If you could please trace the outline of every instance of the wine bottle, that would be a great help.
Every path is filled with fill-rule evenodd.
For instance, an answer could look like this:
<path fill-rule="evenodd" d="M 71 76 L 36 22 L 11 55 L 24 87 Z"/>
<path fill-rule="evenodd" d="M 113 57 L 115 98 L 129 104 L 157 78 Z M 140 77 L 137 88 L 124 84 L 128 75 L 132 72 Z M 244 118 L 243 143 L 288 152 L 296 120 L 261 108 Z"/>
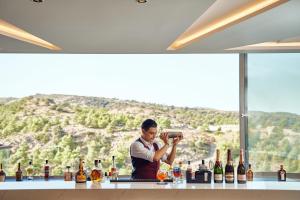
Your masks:
<path fill-rule="evenodd" d="M 222 183 L 223 181 L 223 170 L 222 165 L 220 159 L 220 150 L 218 149 L 217 148 L 216 155 L 217 153 L 216 157 L 216 161 L 214 167 L 214 182 L 217 183 Z"/>
<path fill-rule="evenodd" d="M 244 164 L 243 149 L 240 149 L 240 155 L 239 164 L 237 170 L 237 181 L 239 184 L 243 184 L 246 183 L 246 169 Z"/>
<path fill-rule="evenodd" d="M 227 162 L 225 168 L 225 182 L 228 183 L 234 183 L 234 168 L 232 158 L 231 151 L 229 148 L 227 151 Z"/>
<path fill-rule="evenodd" d="M 50 172 L 50 167 L 48 161 L 48 160 L 45 161 L 44 170 L 44 180 L 48 181 L 49 180 Z"/>

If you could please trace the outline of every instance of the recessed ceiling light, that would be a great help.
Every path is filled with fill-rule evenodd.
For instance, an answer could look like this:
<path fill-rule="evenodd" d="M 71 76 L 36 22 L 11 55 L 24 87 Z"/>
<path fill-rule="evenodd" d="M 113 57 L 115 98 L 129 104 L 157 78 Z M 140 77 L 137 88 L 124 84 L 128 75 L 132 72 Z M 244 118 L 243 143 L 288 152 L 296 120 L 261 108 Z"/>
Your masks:
<path fill-rule="evenodd" d="M 40 3 L 44 2 L 44 0 L 30 0 L 36 3 Z"/>
<path fill-rule="evenodd" d="M 196 39 L 200 39 L 216 32 L 223 30 L 228 27 L 238 23 L 256 15 L 265 11 L 273 8 L 279 5 L 288 1 L 289 0 L 253 0 L 248 3 L 233 9 L 229 13 L 216 17 L 211 20 L 206 22 L 206 24 L 201 24 L 199 19 L 194 23 L 182 34 L 166 49 L 169 50 L 176 50 L 183 47 L 196 40 Z M 228 4 L 228 1 L 224 0 L 219 0 L 214 3 L 218 3 L 218 6 L 223 5 L 224 3 Z M 214 14 L 217 15 L 217 13 Z"/>
<path fill-rule="evenodd" d="M 146 0 L 135 0 L 139 3 L 146 3 L 148 1 Z"/>
<path fill-rule="evenodd" d="M 0 19 L 0 34 L 13 38 L 19 40 L 33 44 L 52 50 L 61 50 L 61 48 L 50 43 L 27 32 L 5 21 Z"/>
<path fill-rule="evenodd" d="M 300 49 L 300 42 L 263 42 L 265 43 L 261 43 L 249 45 L 238 47 L 226 49 L 224 50 L 235 51 L 239 51 L 256 50 L 289 50 Z"/>

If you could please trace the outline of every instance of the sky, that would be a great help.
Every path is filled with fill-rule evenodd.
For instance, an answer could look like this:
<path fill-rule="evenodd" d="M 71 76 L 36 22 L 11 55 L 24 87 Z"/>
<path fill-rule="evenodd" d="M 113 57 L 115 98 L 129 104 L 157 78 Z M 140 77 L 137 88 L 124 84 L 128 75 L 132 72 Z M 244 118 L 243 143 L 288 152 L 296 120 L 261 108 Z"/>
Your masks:
<path fill-rule="evenodd" d="M 300 114 L 300 53 L 287 53 L 285 54 L 249 54 L 248 61 L 248 110 L 256 111 L 277 112 L 287 112 Z"/>
<path fill-rule="evenodd" d="M 238 54 L 232 54 L 116 54 L 7 54 L 0 54 L 0 97 L 23 97 L 39 93 L 44 94 L 64 94 L 116 98 L 126 100 L 135 100 L 144 102 L 187 107 L 202 107 L 226 110 L 238 111 L 239 91 Z"/>

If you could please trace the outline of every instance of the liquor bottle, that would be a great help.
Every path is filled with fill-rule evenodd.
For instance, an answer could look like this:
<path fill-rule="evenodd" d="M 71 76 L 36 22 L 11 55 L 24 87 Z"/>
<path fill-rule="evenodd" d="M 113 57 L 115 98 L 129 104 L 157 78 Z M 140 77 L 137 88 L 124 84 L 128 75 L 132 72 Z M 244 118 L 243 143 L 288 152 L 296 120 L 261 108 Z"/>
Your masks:
<path fill-rule="evenodd" d="M 212 175 L 211 170 L 210 172 L 205 164 L 205 160 L 202 160 L 202 164 L 199 164 L 199 168 L 195 173 L 195 178 L 196 182 L 203 183 L 211 183 L 211 179 Z"/>
<path fill-rule="evenodd" d="M 100 174 L 100 182 L 104 181 L 103 180 L 103 178 L 104 174 L 101 160 L 98 160 L 98 167 Z"/>
<path fill-rule="evenodd" d="M 94 168 L 92 169 L 90 177 L 91 177 L 91 181 L 96 182 L 100 182 L 101 180 L 101 173 L 100 173 L 98 165 L 99 161 L 97 160 L 95 160 L 94 163 Z"/>
<path fill-rule="evenodd" d="M 50 167 L 48 163 L 48 160 L 45 161 L 44 172 L 44 180 L 48 181 L 49 180 L 50 172 Z"/>
<path fill-rule="evenodd" d="M 115 162 L 115 156 L 112 156 L 112 161 L 111 174 L 111 178 L 112 180 L 116 180 L 117 178 L 117 170 Z"/>
<path fill-rule="evenodd" d="M 173 169 L 172 165 L 169 165 L 168 172 L 167 171 L 168 175 L 168 179 L 173 179 Z"/>
<path fill-rule="evenodd" d="M 28 167 L 26 168 L 27 176 L 28 181 L 29 180 L 33 180 L 33 175 L 34 171 L 32 163 L 32 159 L 31 161 L 30 159 Z"/>
<path fill-rule="evenodd" d="M 21 164 L 19 162 L 18 164 L 18 168 L 16 172 L 16 181 L 22 181 L 23 177 L 22 176 Z"/>
<path fill-rule="evenodd" d="M 1 162 L 0 176 L 0 182 L 5 182 L 6 176 L 6 174 L 3 169 L 2 163 Z"/>
<path fill-rule="evenodd" d="M 83 162 L 81 158 L 79 164 L 79 169 L 77 173 L 75 175 L 75 179 L 76 183 L 86 183 L 87 179 L 86 173 L 85 172 L 83 168 Z"/>
<path fill-rule="evenodd" d="M 223 181 L 223 169 L 222 164 L 220 160 L 220 150 L 218 149 L 217 148 L 216 155 L 217 153 L 216 157 L 216 161 L 214 167 L 214 182 L 217 183 L 222 183 Z"/>
<path fill-rule="evenodd" d="M 89 167 L 85 167 L 88 165 L 85 165 L 85 161 L 83 160 L 82 162 L 83 170 L 86 175 L 87 181 L 91 181 L 90 172 L 90 171 Z"/>
<path fill-rule="evenodd" d="M 243 149 L 240 149 L 240 153 L 239 164 L 237 170 L 237 182 L 240 184 L 242 184 L 246 183 L 246 169 L 244 164 Z"/>
<path fill-rule="evenodd" d="M 207 166 L 205 164 L 205 160 L 202 160 L 200 165 L 199 163 L 199 170 L 203 171 L 206 170 L 207 170 Z"/>
<path fill-rule="evenodd" d="M 188 161 L 188 164 L 186 172 L 186 180 L 191 180 L 192 178 L 193 170 L 192 172 L 192 167 L 190 161 Z"/>
<path fill-rule="evenodd" d="M 104 182 L 110 181 L 109 180 L 109 173 L 108 172 L 104 172 Z"/>
<path fill-rule="evenodd" d="M 180 170 L 178 171 L 180 171 L 179 182 L 182 183 L 184 178 L 183 176 L 185 173 L 183 169 L 183 162 L 181 161 L 180 160 L 178 164 L 180 165 L 178 165 Z"/>
<path fill-rule="evenodd" d="M 283 167 L 283 165 L 280 165 L 280 170 L 278 170 L 278 181 L 286 181 L 286 172 Z"/>
<path fill-rule="evenodd" d="M 73 176 L 72 178 L 73 175 L 71 171 L 70 170 L 70 166 L 66 166 L 66 171 L 64 173 L 64 181 L 72 181 L 72 180 Z"/>
<path fill-rule="evenodd" d="M 250 163 L 247 171 L 247 181 L 253 181 L 253 172 L 251 166 L 251 165 Z"/>
<path fill-rule="evenodd" d="M 225 182 L 228 183 L 234 183 L 234 169 L 232 157 L 231 151 L 229 148 L 227 151 L 227 162 L 225 168 Z"/>

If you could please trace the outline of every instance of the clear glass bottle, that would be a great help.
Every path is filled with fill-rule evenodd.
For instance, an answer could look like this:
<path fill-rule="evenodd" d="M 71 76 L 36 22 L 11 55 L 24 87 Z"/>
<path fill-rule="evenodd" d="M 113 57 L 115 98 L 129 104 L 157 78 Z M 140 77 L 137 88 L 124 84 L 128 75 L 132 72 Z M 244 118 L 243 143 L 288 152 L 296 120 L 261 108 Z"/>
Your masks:
<path fill-rule="evenodd" d="M 118 176 L 117 174 L 117 170 L 115 162 L 115 156 L 112 156 L 112 161 L 111 174 L 111 178 L 112 180 L 116 180 Z"/>
<path fill-rule="evenodd" d="M 100 182 L 101 180 L 101 174 L 98 166 L 99 162 L 98 160 L 94 160 L 94 168 L 92 169 L 90 177 L 91 177 L 91 181 L 96 182 Z"/>
<path fill-rule="evenodd" d="M 70 170 L 71 167 L 70 166 L 66 166 L 66 169 L 64 173 L 64 181 L 72 181 L 73 175 L 71 171 Z"/>
<path fill-rule="evenodd" d="M 76 183 L 86 183 L 87 179 L 86 173 L 85 172 L 83 168 L 83 162 L 81 158 L 79 164 L 79 169 L 77 173 L 75 175 L 75 179 Z"/>
<path fill-rule="evenodd" d="M 34 174 L 34 169 L 32 164 L 32 160 L 30 160 L 29 163 L 28 167 L 26 169 L 27 176 L 27 180 L 32 180 L 34 179 L 33 175 L 34 176 L 33 172 Z"/>
<path fill-rule="evenodd" d="M 100 174 L 100 180 L 102 183 L 104 176 L 104 174 L 101 160 L 98 160 L 98 167 Z"/>
<path fill-rule="evenodd" d="M 253 181 L 253 178 L 254 174 L 252 168 L 250 163 L 247 171 L 247 181 Z"/>
<path fill-rule="evenodd" d="M 182 183 L 184 178 L 185 172 L 183 168 L 183 163 L 184 162 L 180 161 L 179 162 L 180 173 L 179 182 Z"/>

